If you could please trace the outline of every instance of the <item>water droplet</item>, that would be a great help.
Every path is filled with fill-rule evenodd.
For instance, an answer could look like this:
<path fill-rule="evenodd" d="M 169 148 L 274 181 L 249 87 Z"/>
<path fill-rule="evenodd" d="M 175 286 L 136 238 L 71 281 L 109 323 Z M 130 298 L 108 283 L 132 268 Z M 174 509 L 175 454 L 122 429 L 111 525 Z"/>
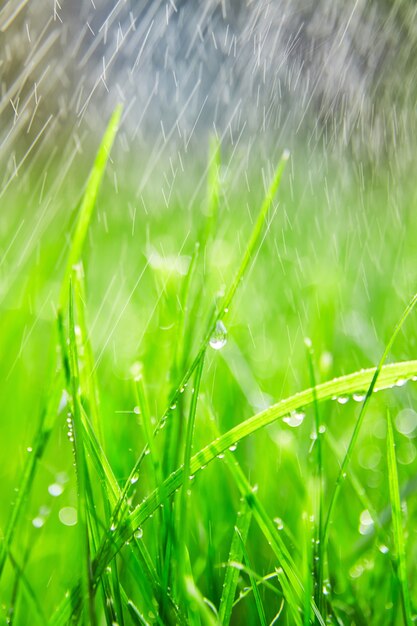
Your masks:
<path fill-rule="evenodd" d="M 344 405 L 349 401 L 349 397 L 347 396 L 338 396 L 336 399 L 339 404 Z"/>
<path fill-rule="evenodd" d="M 389 553 L 389 548 L 385 544 L 381 544 L 377 546 L 379 550 L 382 554 L 386 554 Z"/>
<path fill-rule="evenodd" d="M 41 528 L 45 523 L 45 518 L 42 516 L 36 516 L 32 521 L 32 525 L 36 528 Z"/>
<path fill-rule="evenodd" d="M 361 535 L 364 535 L 372 533 L 374 524 L 372 517 L 369 511 L 370 510 L 364 509 L 360 515 L 360 520 L 359 531 Z"/>
<path fill-rule="evenodd" d="M 133 378 L 133 380 L 137 382 L 141 379 L 143 371 L 143 367 L 142 363 L 138 362 L 134 362 L 136 363 L 133 363 L 130 369 L 130 372 Z"/>
<path fill-rule="evenodd" d="M 361 402 L 365 399 L 366 395 L 366 393 L 361 393 L 357 392 L 352 395 L 353 400 L 356 402 Z"/>
<path fill-rule="evenodd" d="M 139 527 L 134 534 L 135 539 L 141 539 L 143 536 L 143 529 Z"/>
<path fill-rule="evenodd" d="M 218 460 L 219 459 L 223 459 L 225 455 L 223 454 L 225 453 L 221 453 L 217 455 Z"/>
<path fill-rule="evenodd" d="M 401 379 L 401 378 L 396 381 L 395 386 L 399 387 L 403 387 L 408 381 L 408 379 Z"/>
<path fill-rule="evenodd" d="M 237 447 L 237 443 L 234 444 L 229 447 L 229 451 L 233 452 L 236 451 Z"/>
<path fill-rule="evenodd" d="M 331 591 L 331 586 L 329 581 L 325 581 L 324 585 L 323 586 L 323 595 L 327 596 L 330 595 Z"/>
<path fill-rule="evenodd" d="M 284 528 L 284 524 L 282 519 L 279 517 L 275 517 L 274 520 L 273 520 L 276 525 L 278 530 L 282 530 Z"/>
<path fill-rule="evenodd" d="M 227 332 L 226 328 L 221 320 L 217 320 L 215 330 L 212 335 L 209 342 L 211 348 L 215 350 L 220 350 L 226 345 L 227 341 Z"/>
<path fill-rule="evenodd" d="M 133 410 L 134 414 L 138 415 L 140 414 L 140 410 L 139 406 L 134 406 Z"/>
<path fill-rule="evenodd" d="M 135 474 L 135 476 L 134 474 L 130 480 L 131 484 L 135 484 L 138 480 L 139 478 L 137 474 Z"/>
<path fill-rule="evenodd" d="M 190 481 L 194 480 L 195 476 L 196 475 L 189 475 L 189 479 Z"/>
<path fill-rule="evenodd" d="M 170 408 L 171 410 L 175 410 L 177 405 L 174 403 L 173 403 Z"/>
<path fill-rule="evenodd" d="M 77 510 L 73 507 L 64 507 L 58 512 L 59 520 L 66 526 L 73 526 L 77 524 Z"/>
<path fill-rule="evenodd" d="M 63 488 L 62 484 L 57 483 L 53 483 L 48 486 L 48 491 L 51 496 L 56 497 L 60 496 L 63 492 L 64 488 Z"/>
<path fill-rule="evenodd" d="M 116 526 L 113 522 L 110 527 L 110 531 L 113 532 L 116 530 Z"/>
<path fill-rule="evenodd" d="M 30 453 L 33 451 L 32 447 L 28 446 L 30 447 L 27 447 L 27 452 Z"/>
<path fill-rule="evenodd" d="M 292 411 L 289 416 L 283 418 L 283 421 L 291 427 L 295 428 L 301 425 L 305 417 L 305 413 L 302 412 Z"/>
<path fill-rule="evenodd" d="M 311 350 L 313 346 L 312 340 L 308 337 L 305 337 L 304 339 L 304 343 L 307 349 Z"/>

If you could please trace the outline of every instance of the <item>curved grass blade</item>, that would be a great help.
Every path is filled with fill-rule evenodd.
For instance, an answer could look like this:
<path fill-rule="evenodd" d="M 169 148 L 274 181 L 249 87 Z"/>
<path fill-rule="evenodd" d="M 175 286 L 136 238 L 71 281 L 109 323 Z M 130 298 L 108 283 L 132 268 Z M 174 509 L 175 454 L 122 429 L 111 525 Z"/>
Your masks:
<path fill-rule="evenodd" d="M 396 575 L 399 583 L 404 622 L 405 626 L 412 626 L 414 622 L 412 615 L 410 596 L 407 580 L 407 567 L 405 543 L 403 528 L 403 519 L 401 507 L 400 495 L 396 456 L 395 445 L 392 423 L 392 418 L 388 410 L 387 419 L 387 459 L 389 490 L 392 512 L 393 541 L 395 550 L 395 555 Z"/>

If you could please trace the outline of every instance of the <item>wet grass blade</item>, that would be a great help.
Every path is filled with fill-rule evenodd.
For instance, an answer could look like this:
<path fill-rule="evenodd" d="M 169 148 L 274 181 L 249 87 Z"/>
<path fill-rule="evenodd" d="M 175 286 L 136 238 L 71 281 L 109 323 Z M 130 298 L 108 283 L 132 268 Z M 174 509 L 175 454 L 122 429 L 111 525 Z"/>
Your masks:
<path fill-rule="evenodd" d="M 91 549 L 89 531 L 89 514 L 90 510 L 88 493 L 89 479 L 84 442 L 85 434 L 82 422 L 80 403 L 78 353 L 76 339 L 72 282 L 70 279 L 69 312 L 69 339 L 68 348 L 70 368 L 70 377 L 72 401 L 73 446 L 77 479 L 79 529 L 81 552 L 83 561 L 81 569 L 82 573 L 82 587 L 84 597 L 88 598 L 88 613 L 91 625 L 97 624 L 94 600 L 94 584 L 91 565 Z"/>
<path fill-rule="evenodd" d="M 323 574 L 324 560 L 322 536 L 323 534 L 323 499 L 324 480 L 322 446 L 322 442 L 323 436 L 319 404 L 316 391 L 316 376 L 314 362 L 314 355 L 311 340 L 305 340 L 310 382 L 313 393 L 313 404 L 315 423 L 315 438 L 314 442 L 315 450 L 315 475 L 313 499 L 315 532 L 314 540 L 313 559 L 312 558 L 314 577 L 314 597 L 317 607 L 324 616 L 323 589 Z"/>
<path fill-rule="evenodd" d="M 404 622 L 405 626 L 410 626 L 414 623 L 412 615 L 410 596 L 407 578 L 407 567 L 405 541 L 403 529 L 403 517 L 402 513 L 395 446 L 394 436 L 391 416 L 388 410 L 387 419 L 387 459 L 389 490 L 392 512 L 392 519 L 393 541 L 395 553 L 395 572 L 399 583 Z"/>
<path fill-rule="evenodd" d="M 67 263 L 61 289 L 59 304 L 61 310 L 64 310 L 67 299 L 68 289 L 68 284 L 70 279 L 72 268 L 81 258 L 84 244 L 90 222 L 111 149 L 117 132 L 122 112 L 122 106 L 118 105 L 115 109 L 111 117 L 96 155 L 95 161 L 88 180 L 86 189 L 83 196 L 70 248 L 67 259 Z"/>
<path fill-rule="evenodd" d="M 231 565 L 234 563 L 241 563 L 243 554 L 242 543 L 246 543 L 252 517 L 252 513 L 244 500 L 243 504 L 238 514 L 229 553 L 224 580 L 219 610 L 219 620 L 223 626 L 227 626 L 230 622 L 239 576 L 239 570 Z"/>

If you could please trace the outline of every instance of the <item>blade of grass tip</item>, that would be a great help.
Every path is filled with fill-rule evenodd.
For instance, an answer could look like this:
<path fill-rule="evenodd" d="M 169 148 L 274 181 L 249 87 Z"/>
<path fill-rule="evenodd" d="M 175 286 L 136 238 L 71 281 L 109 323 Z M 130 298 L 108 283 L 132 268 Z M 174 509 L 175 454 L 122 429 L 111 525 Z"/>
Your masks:
<path fill-rule="evenodd" d="M 68 294 L 68 283 L 70 279 L 72 268 L 80 259 L 82 255 L 82 251 L 101 183 L 109 156 L 118 128 L 122 112 L 122 106 L 118 105 L 115 109 L 108 124 L 95 158 L 94 164 L 89 176 L 86 189 L 82 199 L 77 221 L 72 239 L 61 289 L 59 301 L 59 308 L 64 311 Z"/>
<path fill-rule="evenodd" d="M 249 263 L 258 244 L 267 215 L 279 188 L 285 167 L 290 155 L 289 151 L 286 149 L 283 153 L 276 169 L 274 177 L 261 206 L 258 216 L 251 233 L 241 263 L 231 284 L 223 299 L 222 305 L 216 316 L 215 322 L 210 331 L 214 330 L 215 323 L 224 317 L 228 311 L 234 296 L 241 281 L 247 269 Z"/>
<path fill-rule="evenodd" d="M 227 561 L 219 610 L 219 621 L 224 626 L 229 625 L 233 609 L 233 605 L 239 577 L 239 570 L 235 567 L 233 567 L 229 564 L 236 563 L 241 563 L 243 554 L 241 539 L 246 543 L 252 517 L 252 512 L 244 500 L 242 506 L 237 516 L 235 528 L 233 535 L 229 553 L 228 562 Z"/>
<path fill-rule="evenodd" d="M 285 150 L 278 164 L 274 177 L 261 206 L 258 217 L 253 228 L 241 262 L 235 277 L 223 299 L 222 305 L 218 311 L 213 314 L 213 318 L 209 324 L 208 332 L 203 340 L 195 357 L 182 379 L 181 382 L 171 397 L 167 408 L 157 425 L 154 434 L 158 433 L 163 423 L 168 419 L 170 413 L 171 407 L 176 404 L 181 393 L 187 384 L 199 363 L 202 356 L 205 351 L 218 322 L 225 316 L 228 311 L 235 293 L 243 277 L 260 237 L 264 223 L 271 205 L 278 190 L 285 167 L 286 163 L 289 158 L 289 152 Z M 138 471 L 148 448 L 145 448 L 140 455 L 127 480 L 123 489 L 123 497 L 125 497 L 129 489 L 131 479 Z"/>
<path fill-rule="evenodd" d="M 94 626 L 97 622 L 94 601 L 94 582 L 92 576 L 90 553 L 91 552 L 88 528 L 88 518 L 87 487 L 89 480 L 84 444 L 84 433 L 80 408 L 78 358 L 76 341 L 74 311 L 72 281 L 70 275 L 69 294 L 69 356 L 71 380 L 73 435 L 73 446 L 77 479 L 79 522 L 80 548 L 82 555 L 82 584 L 84 597 L 88 598 L 88 605 L 90 624 Z"/>
<path fill-rule="evenodd" d="M 251 586 L 253 593 L 258 616 L 261 626 L 267 626 L 266 616 L 264 608 L 257 584 L 254 576 L 252 572 L 253 570 L 245 545 L 245 543 L 242 537 L 238 528 L 235 528 L 235 531 L 240 541 L 241 545 L 241 549 L 246 563 L 249 569 L 248 571 L 250 580 Z"/>
<path fill-rule="evenodd" d="M 387 460 L 389 489 L 392 512 L 393 544 L 395 549 L 396 575 L 399 583 L 404 622 L 405 626 L 410 626 L 414 623 L 412 615 L 410 596 L 407 578 L 407 567 L 405 543 L 403 528 L 403 517 L 401 507 L 400 493 L 398 475 L 394 436 L 390 412 L 388 410 L 387 415 Z"/>
<path fill-rule="evenodd" d="M 394 342 L 398 334 L 417 303 L 417 294 L 415 294 L 405 309 L 390 338 L 387 344 L 380 360 L 374 372 L 362 405 L 345 455 L 341 465 L 331 497 L 327 515 L 323 529 L 323 553 L 325 553 L 328 539 L 330 523 L 339 492 L 347 475 L 347 470 L 350 463 L 351 457 L 363 423 L 371 397 L 381 373 L 382 369 Z"/>
<path fill-rule="evenodd" d="M 322 442 L 323 435 L 319 405 L 316 390 L 316 377 L 314 363 L 314 355 L 312 343 L 310 339 L 305 339 L 310 382 L 313 394 L 313 403 L 315 422 L 315 469 L 316 479 L 314 486 L 316 491 L 313 495 L 314 503 L 314 522 L 315 526 L 314 547 L 313 561 L 314 583 L 314 596 L 316 604 L 322 615 L 324 610 L 323 595 L 323 581 L 324 555 L 322 547 L 323 521 L 323 491 L 324 487 L 323 483 L 324 477 L 323 471 Z"/>
<path fill-rule="evenodd" d="M 292 411 L 307 407 L 313 402 L 313 389 L 307 389 L 277 403 L 240 423 L 212 441 L 191 458 L 190 471 L 194 474 L 221 454 L 248 436 L 279 419 L 288 415 Z M 95 560 L 95 569 L 96 575 L 108 565 L 108 561 L 133 534 L 135 529 L 143 523 L 157 508 L 165 498 L 175 492 L 182 484 L 184 480 L 184 473 L 182 466 L 174 472 L 131 513 L 115 532 L 112 537 L 112 542 L 104 540 Z M 318 401 L 330 400 L 333 396 L 349 395 L 364 389 L 371 381 L 375 373 L 375 368 L 370 368 L 334 379 L 316 386 L 316 396 Z M 378 381 L 378 389 L 390 388 L 400 379 L 410 379 L 417 374 L 417 361 L 407 361 L 383 366 Z"/>

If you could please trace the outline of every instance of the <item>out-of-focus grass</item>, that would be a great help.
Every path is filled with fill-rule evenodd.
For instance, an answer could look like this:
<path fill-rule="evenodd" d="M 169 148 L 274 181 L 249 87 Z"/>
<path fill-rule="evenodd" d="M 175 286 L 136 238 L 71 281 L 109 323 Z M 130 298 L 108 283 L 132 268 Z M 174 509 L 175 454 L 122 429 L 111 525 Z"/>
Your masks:
<path fill-rule="evenodd" d="M 284 623 L 303 623 L 303 616 L 332 623 L 401 623 L 400 594 L 404 594 L 405 559 L 399 565 L 398 550 L 407 551 L 407 579 L 411 602 L 415 594 L 415 491 L 417 415 L 415 383 L 401 380 L 414 374 L 413 365 L 400 367 L 396 376 L 384 380 L 395 387 L 372 395 L 329 526 L 329 543 L 306 554 L 306 541 L 323 539 L 317 520 L 317 493 L 325 514 L 372 372 L 350 387 L 342 380 L 337 399 L 321 402 L 318 416 L 314 396 L 321 400 L 319 383 L 378 363 L 398 319 L 417 285 L 413 191 L 387 178 L 357 177 L 338 168 L 314 175 L 297 152 L 289 163 L 277 197 L 273 194 L 256 219 L 274 172 L 236 152 L 229 165 L 214 142 L 210 150 L 208 176 L 190 161 L 176 178 L 163 163 L 144 189 L 137 189 L 132 171 L 143 166 L 114 156 L 108 167 L 83 250 L 85 282 L 81 269 L 71 279 L 71 321 L 66 310 L 72 264 L 80 259 L 81 247 L 73 259 L 70 252 L 87 177 L 76 168 L 61 187 L 51 165 L 6 190 L 0 222 L 1 259 L 0 272 L 1 425 L 2 483 L 0 525 L 3 533 L 22 486 L 22 472 L 43 411 L 61 398 L 61 406 L 47 445 L 38 461 L 31 488 L 18 519 L 0 585 L 4 616 L 19 625 L 31 614 L 31 623 L 45 623 L 61 605 L 56 621 L 70 613 L 85 619 L 77 600 L 90 597 L 89 620 L 123 623 L 214 623 L 219 619 L 233 623 L 271 622 L 277 614 Z M 311 386 L 313 390 L 289 421 L 277 421 L 221 451 L 215 448 L 197 463 L 192 454 L 269 405 Z M 417 323 L 412 315 L 402 328 L 387 358 L 398 361 L 414 358 Z M 218 352 L 203 343 L 210 321 L 222 318 L 227 328 L 227 344 Z M 151 493 L 162 484 L 156 500 L 163 505 L 135 529 Z M 397 430 L 395 456 L 391 434 L 388 439 L 390 470 L 386 463 L 387 406 Z M 183 389 L 179 385 L 200 347 L 205 358 Z M 64 303 L 60 354 L 56 356 L 56 318 L 59 299 Z M 153 438 L 152 432 L 170 403 L 172 408 L 166 426 Z M 131 477 L 126 499 L 112 516 L 127 477 Z M 189 473 L 217 454 L 221 457 L 195 476 Z M 306 359 L 305 337 L 312 340 L 312 369 Z M 173 475 L 182 462 L 186 468 L 184 484 Z M 144 448 L 148 450 L 137 472 L 131 472 Z M 106 560 L 127 539 L 115 563 Z M 317 461 L 317 431 L 321 428 L 321 456 Z M 406 533 L 400 536 L 402 498 Z M 308 563 L 321 559 L 308 580 Z M 53 384 L 55 363 L 59 363 L 58 386 Z M 394 513 L 394 538 L 391 544 L 391 506 Z M 145 498 L 143 508 L 127 514 Z M 95 573 L 102 574 L 96 590 Z M 398 462 L 398 481 L 392 471 Z"/>

